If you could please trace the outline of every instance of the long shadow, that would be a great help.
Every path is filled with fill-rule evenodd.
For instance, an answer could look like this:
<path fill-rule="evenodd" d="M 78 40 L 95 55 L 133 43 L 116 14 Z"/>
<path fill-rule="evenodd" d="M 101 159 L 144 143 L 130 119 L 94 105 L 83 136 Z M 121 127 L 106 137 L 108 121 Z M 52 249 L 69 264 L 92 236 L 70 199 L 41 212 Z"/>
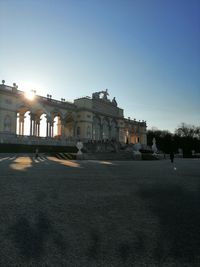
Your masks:
<path fill-rule="evenodd" d="M 100 252 L 102 244 L 101 235 L 98 230 L 94 229 L 92 229 L 90 233 L 90 242 L 88 248 L 87 255 L 89 259 L 95 259 L 95 260 L 100 257 Z"/>
<path fill-rule="evenodd" d="M 192 264 L 199 259 L 200 251 L 200 190 L 192 191 L 194 192 L 187 191 L 178 186 L 171 186 L 156 185 L 149 187 L 141 188 L 140 195 L 146 201 L 148 206 L 157 217 L 158 217 L 160 225 L 160 235 L 157 242 L 157 246 L 154 254 L 154 258 L 159 261 L 164 261 L 165 257 L 170 257 L 181 262 L 188 262 Z"/>
<path fill-rule="evenodd" d="M 49 240 L 51 238 L 54 244 L 62 254 L 65 249 L 66 245 L 61 234 L 56 231 L 53 227 L 50 221 L 46 215 L 42 213 L 39 213 L 35 224 L 31 226 L 31 224 L 26 217 L 20 217 L 14 225 L 9 228 L 8 232 L 8 236 L 10 237 L 19 253 L 19 255 L 27 260 L 34 259 L 38 259 L 42 257 L 45 253 L 45 245 Z"/>
<path fill-rule="evenodd" d="M 135 230 L 134 235 L 135 235 L 133 239 L 121 242 L 116 251 L 119 258 L 122 260 L 123 264 L 125 264 L 128 260 L 129 258 L 133 260 L 142 258 L 145 254 L 145 235 L 141 232 L 136 232 Z"/>

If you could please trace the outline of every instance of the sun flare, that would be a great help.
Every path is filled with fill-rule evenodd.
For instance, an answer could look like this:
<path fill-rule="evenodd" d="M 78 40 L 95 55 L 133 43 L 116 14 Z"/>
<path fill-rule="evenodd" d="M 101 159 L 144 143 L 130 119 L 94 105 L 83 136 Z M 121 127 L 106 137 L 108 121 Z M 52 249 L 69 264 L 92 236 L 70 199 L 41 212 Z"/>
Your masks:
<path fill-rule="evenodd" d="M 30 100 L 33 100 L 36 94 L 37 95 L 41 95 L 41 96 L 46 94 L 46 91 L 42 88 L 44 88 L 44 85 L 42 83 L 38 82 L 34 82 L 22 81 L 19 85 L 19 89 L 24 92 L 25 97 Z"/>
<path fill-rule="evenodd" d="M 32 91 L 27 91 L 26 93 L 25 91 L 25 96 L 27 99 L 32 101 L 33 99 L 34 101 L 35 93 Z"/>

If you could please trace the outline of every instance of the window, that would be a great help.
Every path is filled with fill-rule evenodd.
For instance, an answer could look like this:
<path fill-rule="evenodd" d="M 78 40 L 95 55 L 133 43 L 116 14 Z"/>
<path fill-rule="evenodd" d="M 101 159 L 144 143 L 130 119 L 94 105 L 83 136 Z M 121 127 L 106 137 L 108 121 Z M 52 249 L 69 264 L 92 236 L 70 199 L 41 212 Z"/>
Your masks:
<path fill-rule="evenodd" d="M 4 119 L 4 131 L 9 132 L 11 131 L 11 119 L 9 115 L 6 115 Z"/>
<path fill-rule="evenodd" d="M 80 135 L 80 127 L 77 127 L 77 137 L 81 136 Z"/>
<path fill-rule="evenodd" d="M 89 125 L 87 128 L 87 138 L 91 138 L 91 127 Z"/>

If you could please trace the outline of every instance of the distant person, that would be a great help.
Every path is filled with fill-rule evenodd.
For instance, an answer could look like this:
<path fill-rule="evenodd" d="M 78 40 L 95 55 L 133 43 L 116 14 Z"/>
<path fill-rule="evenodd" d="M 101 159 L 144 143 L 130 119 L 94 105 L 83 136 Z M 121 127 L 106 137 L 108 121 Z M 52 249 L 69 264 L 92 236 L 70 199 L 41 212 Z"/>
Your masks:
<path fill-rule="evenodd" d="M 174 152 L 172 152 L 174 151 L 170 152 L 170 158 L 172 164 L 174 161 Z"/>
<path fill-rule="evenodd" d="M 37 147 L 35 153 L 35 158 L 37 159 L 39 155 L 39 151 Z"/>

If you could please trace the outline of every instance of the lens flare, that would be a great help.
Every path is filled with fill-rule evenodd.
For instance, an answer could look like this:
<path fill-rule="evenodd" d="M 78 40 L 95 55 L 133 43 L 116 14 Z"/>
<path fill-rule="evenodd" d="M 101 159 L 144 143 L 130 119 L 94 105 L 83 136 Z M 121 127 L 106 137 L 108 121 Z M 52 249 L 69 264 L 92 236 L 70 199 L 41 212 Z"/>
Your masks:
<path fill-rule="evenodd" d="M 27 91 L 29 92 L 25 92 L 25 97 L 29 100 L 34 100 L 35 94 L 33 91 Z"/>

